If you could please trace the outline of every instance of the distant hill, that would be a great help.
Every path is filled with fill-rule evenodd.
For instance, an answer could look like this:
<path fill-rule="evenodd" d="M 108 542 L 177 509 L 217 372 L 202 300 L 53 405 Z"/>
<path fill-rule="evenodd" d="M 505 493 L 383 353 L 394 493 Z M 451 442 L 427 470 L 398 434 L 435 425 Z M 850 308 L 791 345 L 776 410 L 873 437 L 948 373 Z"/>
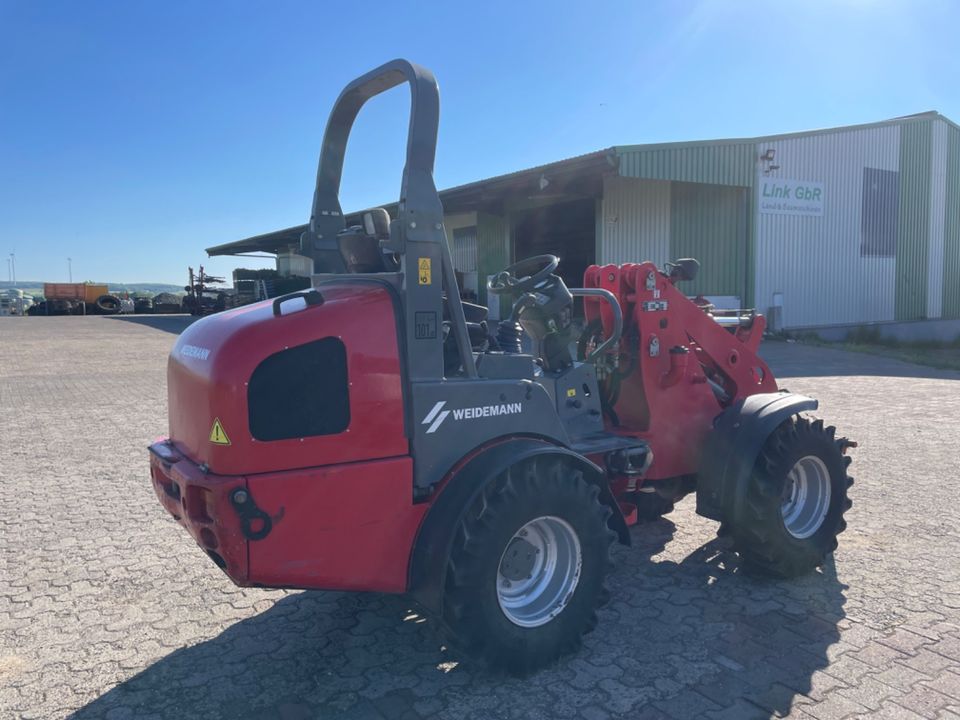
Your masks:
<path fill-rule="evenodd" d="M 178 294 L 184 294 L 184 287 L 180 285 L 157 283 L 130 283 L 99 282 L 95 284 L 106 284 L 111 292 L 148 293 L 152 295 L 164 292 Z M 8 281 L 0 281 L 0 290 L 12 288 L 17 288 L 28 294 L 37 295 L 42 294 L 43 282 L 34 280 L 19 280 L 14 284 Z"/>
<path fill-rule="evenodd" d="M 184 285 L 179 285 L 156 283 L 107 283 L 112 293 L 113 292 L 146 293 L 155 294 L 163 292 L 170 293 L 179 294 L 184 294 Z"/>

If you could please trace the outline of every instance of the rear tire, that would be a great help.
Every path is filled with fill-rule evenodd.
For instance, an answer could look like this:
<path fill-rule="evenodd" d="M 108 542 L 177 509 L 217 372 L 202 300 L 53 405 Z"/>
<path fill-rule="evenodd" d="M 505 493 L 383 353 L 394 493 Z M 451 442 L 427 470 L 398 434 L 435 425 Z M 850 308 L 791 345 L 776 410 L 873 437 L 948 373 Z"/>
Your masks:
<path fill-rule="evenodd" d="M 854 481 L 845 472 L 852 459 L 843 455 L 844 440 L 835 438 L 835 427 L 824 428 L 823 422 L 797 417 L 783 423 L 767 440 L 752 472 L 738 523 L 724 523 L 722 529 L 732 537 L 734 547 L 749 570 L 774 577 L 789 578 L 805 574 L 822 564 L 826 556 L 837 548 L 837 535 L 847 527 L 842 515 L 853 505 L 846 493 Z"/>
<path fill-rule="evenodd" d="M 599 488 L 585 480 L 582 473 L 556 457 L 541 457 L 521 462 L 489 481 L 466 514 L 457 531 L 447 564 L 442 622 L 453 645 L 469 655 L 484 659 L 491 667 L 524 676 L 581 647 L 582 635 L 596 627 L 596 610 L 606 597 L 604 581 L 611 565 L 609 551 L 616 534 L 606 525 L 612 511 L 599 500 Z"/>

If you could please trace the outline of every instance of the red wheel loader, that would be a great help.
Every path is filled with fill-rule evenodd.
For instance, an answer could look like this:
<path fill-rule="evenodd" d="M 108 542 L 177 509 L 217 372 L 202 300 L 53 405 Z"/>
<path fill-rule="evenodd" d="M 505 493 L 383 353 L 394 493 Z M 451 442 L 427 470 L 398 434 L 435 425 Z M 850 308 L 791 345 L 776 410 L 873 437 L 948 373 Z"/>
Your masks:
<path fill-rule="evenodd" d="M 461 301 L 432 175 L 439 115 L 438 85 L 428 70 L 398 59 L 351 82 L 337 99 L 324 134 L 310 223 L 301 238 L 301 253 L 314 259 L 313 288 L 200 319 L 180 335 L 168 366 L 170 437 L 150 447 L 152 480 L 161 503 L 237 585 L 408 593 L 436 621 L 456 648 L 511 672 L 527 673 L 576 648 L 596 622 L 613 541 L 630 545 L 630 525 L 669 511 L 680 497 L 695 492 L 697 513 L 720 522 L 746 566 L 774 576 L 791 577 L 811 571 L 834 549 L 848 508 L 847 441 L 801 413 L 817 408 L 816 400 L 783 392 L 757 351 L 765 327 L 763 316 L 745 312 L 726 315 L 687 298 L 680 287 L 697 272 L 697 261 L 685 258 L 660 269 L 650 262 L 588 267 L 581 288 L 568 288 L 556 273 L 558 258 L 546 255 L 520 261 L 490 279 L 489 292 L 514 300 L 509 318 L 488 327 L 486 308 Z M 364 214 L 362 226 L 346 227 L 338 195 L 347 138 L 360 108 L 372 97 L 404 82 L 412 91 L 407 151 L 396 218 L 381 208 Z M 574 298 L 582 298 L 586 326 L 574 321 Z"/>

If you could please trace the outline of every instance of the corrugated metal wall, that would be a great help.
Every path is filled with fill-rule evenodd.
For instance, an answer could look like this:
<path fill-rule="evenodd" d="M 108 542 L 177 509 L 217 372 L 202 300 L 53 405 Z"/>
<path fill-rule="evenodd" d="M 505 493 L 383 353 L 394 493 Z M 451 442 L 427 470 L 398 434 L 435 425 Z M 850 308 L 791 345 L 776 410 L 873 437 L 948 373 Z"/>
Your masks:
<path fill-rule="evenodd" d="M 944 270 L 942 318 L 960 318 L 960 129 L 948 125 L 947 130 L 947 158 L 946 163 L 947 173 L 945 185 L 944 258 L 943 264 Z"/>
<path fill-rule="evenodd" d="M 670 182 L 618 177 L 606 177 L 604 181 L 603 195 L 598 223 L 597 260 L 599 264 L 638 262 L 650 260 L 660 265 L 670 258 Z"/>
<path fill-rule="evenodd" d="M 627 146 L 615 148 L 619 161 L 619 172 L 621 176 L 676 181 L 738 186 L 752 186 L 756 159 L 752 142 L 735 142 L 724 144 L 699 144 L 670 146 Z"/>
<path fill-rule="evenodd" d="M 475 272 L 477 268 L 477 235 L 475 226 L 457 228 L 453 231 L 454 237 L 452 252 L 452 259 L 455 269 L 461 272 Z"/>
<path fill-rule="evenodd" d="M 931 184 L 929 204 L 929 247 L 926 272 L 927 282 L 926 318 L 938 318 L 942 317 L 944 269 L 944 244 L 947 161 L 947 124 L 941 120 L 934 120 L 931 126 Z"/>
<path fill-rule="evenodd" d="M 760 140 L 756 142 L 617 148 L 620 177 L 606 177 L 596 219 L 598 263 L 616 263 L 651 260 L 659 264 L 679 256 L 696 256 L 702 264 L 700 281 L 687 291 L 741 296 L 744 302 L 766 312 L 778 294 L 783 300 L 782 325 L 788 329 L 938 317 L 960 317 L 960 130 L 942 120 L 922 117 L 893 124 Z M 774 149 L 776 168 L 771 178 L 822 183 L 824 194 L 823 214 L 761 214 L 756 192 L 761 153 Z M 477 263 L 482 301 L 486 301 L 485 279 L 510 263 L 509 219 L 481 212 L 477 216 Z M 877 219 L 896 233 L 883 236 L 878 245 Z"/>
<path fill-rule="evenodd" d="M 895 319 L 901 321 L 927 318 L 927 278 L 930 235 L 930 222 L 932 123 L 928 121 L 905 123 L 901 129 L 900 158 L 900 196 L 896 259 L 896 294 Z"/>
<path fill-rule="evenodd" d="M 444 216 L 444 227 L 454 266 L 457 271 L 466 272 L 477 270 L 477 247 L 476 232 L 472 233 L 457 232 L 471 227 L 475 228 L 477 224 L 477 214 L 473 212 Z"/>
<path fill-rule="evenodd" d="M 619 159 L 619 173 L 626 178 L 643 178 L 643 185 L 630 185 L 627 180 L 605 184 L 604 215 L 621 217 L 620 228 L 605 225 L 601 245 L 604 261 L 621 262 L 649 259 L 659 264 L 673 258 L 689 256 L 702 261 L 698 280 L 684 287 L 685 292 L 737 296 L 743 304 L 751 302 L 753 294 L 751 267 L 753 230 L 749 215 L 749 190 L 754 184 L 756 159 L 755 150 L 751 142 L 621 147 L 616 149 Z M 672 180 L 673 188 L 664 183 L 654 192 L 652 182 Z"/>
<path fill-rule="evenodd" d="M 505 218 L 487 213 L 477 212 L 477 249 L 478 253 L 477 264 L 479 285 L 478 292 L 480 304 L 491 304 L 486 288 L 487 277 L 502 270 L 510 264 L 509 253 L 509 224 Z M 505 304 L 501 302 L 501 312 Z"/>
<path fill-rule="evenodd" d="M 822 216 L 760 214 L 755 196 L 751 199 L 755 226 L 755 306 L 764 313 L 773 303 L 775 293 L 783 294 L 783 327 L 791 328 L 894 320 L 895 292 L 895 258 L 861 254 L 864 168 L 900 171 L 900 126 L 891 125 L 864 129 L 760 141 L 755 147 L 756 158 L 768 149 L 775 150 L 775 163 L 780 166 L 770 177 L 823 183 L 825 196 Z"/>
<path fill-rule="evenodd" d="M 696 279 L 683 285 L 683 291 L 689 295 L 701 294 L 709 296 L 735 296 L 744 300 L 747 277 L 747 247 L 746 188 L 692 183 L 674 182 L 671 189 L 670 208 L 670 258 L 693 257 L 700 261 L 700 270 Z"/>
<path fill-rule="evenodd" d="M 605 178 L 598 238 L 598 260 L 601 264 L 635 262 L 651 260 L 661 266 L 668 260 L 680 257 L 694 257 L 701 261 L 701 270 L 697 280 L 683 287 L 688 294 L 729 295 L 745 298 L 747 278 L 747 243 L 746 188 L 728 186 L 616 177 Z"/>
<path fill-rule="evenodd" d="M 702 289 L 714 294 L 713 285 L 725 288 L 739 283 L 745 302 L 766 311 L 777 293 L 784 298 L 783 322 L 787 328 L 960 316 L 960 130 L 939 118 L 918 118 L 895 124 L 738 143 L 616 147 L 621 178 L 605 182 L 599 235 L 599 256 L 602 263 L 638 260 L 638 253 L 658 263 L 682 253 L 700 257 L 704 273 L 718 272 L 720 276 L 703 275 Z M 756 194 L 759 155 L 770 149 L 775 150 L 776 178 L 824 183 L 825 201 L 822 216 L 760 214 Z M 717 246 L 717 217 L 709 218 L 710 191 L 681 184 L 673 189 L 670 218 L 664 216 L 663 199 L 668 190 L 647 184 L 654 180 L 751 188 L 746 198 L 745 246 L 721 247 L 735 236 L 727 230 Z M 896 247 L 888 252 L 869 252 L 861 248 L 870 219 L 865 197 L 864 184 L 880 176 L 863 172 L 870 169 L 898 173 L 897 196 L 889 208 L 878 208 L 885 218 L 895 218 Z M 747 277 L 739 281 L 737 269 L 746 267 Z M 673 246 L 663 247 L 664 236 L 673 237 Z M 643 179 L 632 186 L 627 178 Z"/>

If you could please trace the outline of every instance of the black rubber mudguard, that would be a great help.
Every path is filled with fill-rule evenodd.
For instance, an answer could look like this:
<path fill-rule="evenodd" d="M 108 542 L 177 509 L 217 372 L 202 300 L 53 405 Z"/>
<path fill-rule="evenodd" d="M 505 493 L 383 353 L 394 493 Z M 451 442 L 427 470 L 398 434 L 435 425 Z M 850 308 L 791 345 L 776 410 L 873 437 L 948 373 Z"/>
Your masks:
<path fill-rule="evenodd" d="M 422 606 L 435 614 L 441 611 L 446 565 L 450 547 L 463 516 L 485 484 L 514 464 L 539 455 L 557 455 L 570 459 L 581 469 L 588 480 L 599 484 L 601 491 L 600 499 L 614 510 L 609 522 L 622 544 L 630 545 L 630 537 L 625 520 L 609 489 L 603 470 L 583 456 L 567 448 L 534 438 L 515 438 L 494 445 L 476 455 L 454 474 L 435 500 L 421 526 L 412 551 L 408 587 L 412 597 Z"/>
<path fill-rule="evenodd" d="M 785 392 L 752 395 L 726 409 L 714 420 L 714 428 L 705 445 L 697 483 L 697 513 L 705 517 L 724 522 L 736 523 L 748 479 L 763 445 L 773 431 L 792 416 L 818 407 L 818 401 L 806 396 Z"/>

